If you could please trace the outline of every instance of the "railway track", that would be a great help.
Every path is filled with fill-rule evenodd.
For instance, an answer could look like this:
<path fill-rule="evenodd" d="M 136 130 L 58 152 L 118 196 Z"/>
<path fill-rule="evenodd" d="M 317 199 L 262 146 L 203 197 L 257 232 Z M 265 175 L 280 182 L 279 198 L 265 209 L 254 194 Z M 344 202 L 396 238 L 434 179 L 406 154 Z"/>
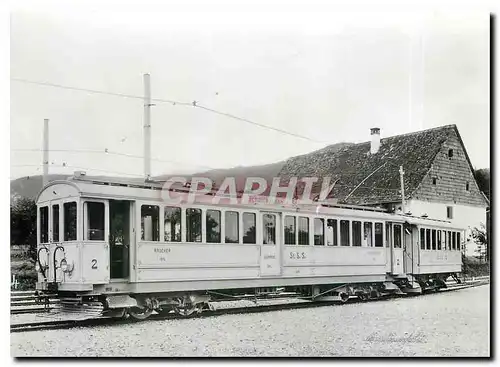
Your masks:
<path fill-rule="evenodd" d="M 157 314 L 153 314 L 147 320 L 139 321 L 132 319 L 120 319 L 103 317 L 81 320 L 67 319 L 69 320 L 49 320 L 45 321 L 11 324 L 10 332 L 16 332 L 37 331 L 59 329 L 66 329 L 76 327 L 87 327 L 89 326 L 127 324 L 138 322 L 147 322 L 172 319 L 183 319 L 184 317 L 174 314 L 161 315 Z M 324 307 L 339 304 L 339 302 L 314 302 L 297 299 L 297 302 L 266 305 L 260 305 L 217 309 L 204 312 L 194 317 L 210 317 L 222 315 L 267 312 L 294 309 Z M 429 296 L 452 291 L 456 291 L 468 288 L 489 284 L 489 280 L 477 280 L 479 281 L 470 282 L 463 284 L 457 284 L 451 285 L 438 291 L 432 291 L 419 296 Z M 369 302 L 382 302 L 399 298 L 392 296 L 371 300 Z M 352 304 L 366 302 L 361 300 L 354 296 L 346 302 Z M 408 295 L 398 297 L 412 297 Z"/>

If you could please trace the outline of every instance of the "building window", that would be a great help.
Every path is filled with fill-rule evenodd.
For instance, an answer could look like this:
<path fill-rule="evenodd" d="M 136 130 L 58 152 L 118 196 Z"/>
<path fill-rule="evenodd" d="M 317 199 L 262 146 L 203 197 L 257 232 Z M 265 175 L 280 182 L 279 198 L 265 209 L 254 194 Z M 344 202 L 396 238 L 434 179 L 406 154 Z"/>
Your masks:
<path fill-rule="evenodd" d="M 398 224 L 395 224 L 394 227 L 394 248 L 401 248 L 402 246 L 402 226 Z"/>
<path fill-rule="evenodd" d="M 49 213 L 48 208 L 49 207 L 45 206 L 44 207 L 40 207 L 39 211 L 40 219 L 40 243 L 48 243 L 49 241 L 48 237 L 49 231 Z"/>
<path fill-rule="evenodd" d="M 59 242 L 59 205 L 53 205 L 52 208 L 52 238 L 54 242 Z"/>
<path fill-rule="evenodd" d="M 309 218 L 305 217 L 299 217 L 298 239 L 298 244 L 301 245 L 309 245 Z"/>
<path fill-rule="evenodd" d="M 327 245 L 330 246 L 338 246 L 337 225 L 337 220 L 333 219 L 327 219 Z"/>
<path fill-rule="evenodd" d="M 453 149 L 449 149 L 448 152 L 448 157 L 451 158 L 452 158 L 454 153 Z"/>
<path fill-rule="evenodd" d="M 315 218 L 314 221 L 314 245 L 323 246 L 324 246 L 324 219 L 322 218 Z"/>
<path fill-rule="evenodd" d="M 77 237 L 77 202 L 67 202 L 69 203 L 64 203 L 63 207 L 64 211 L 64 241 L 76 241 Z"/>
<path fill-rule="evenodd" d="M 105 207 L 104 203 L 100 202 L 86 202 L 87 222 L 87 231 L 86 235 L 88 240 L 100 241 L 104 241 L 105 214 Z"/>
<path fill-rule="evenodd" d="M 221 225 L 220 227 L 221 219 L 221 212 L 217 210 L 206 210 L 206 239 L 207 243 L 221 243 Z"/>
<path fill-rule="evenodd" d="M 254 213 L 243 213 L 242 220 L 243 218 L 243 243 L 246 244 L 255 244 L 256 242 L 256 214 Z"/>
<path fill-rule="evenodd" d="M 466 187 L 465 185 L 466 191 L 469 191 L 470 187 L 469 186 L 469 182 L 466 182 Z"/>
<path fill-rule="evenodd" d="M 370 222 L 364 222 L 364 242 L 367 247 L 371 247 L 373 246 L 372 239 L 372 223 Z"/>
<path fill-rule="evenodd" d="M 375 247 L 383 247 L 383 223 L 375 223 Z"/>
<path fill-rule="evenodd" d="M 340 223 L 340 242 L 341 246 L 350 246 L 350 236 L 349 221 L 347 220 L 341 220 Z"/>
<path fill-rule="evenodd" d="M 201 209 L 187 208 L 186 211 L 186 242 L 202 242 L 202 213 Z"/>
<path fill-rule="evenodd" d="M 141 240 L 148 241 L 159 241 L 159 206 L 153 205 L 141 205 Z"/>
<path fill-rule="evenodd" d="M 225 243 L 239 243 L 239 213 L 234 211 L 226 211 L 225 214 Z"/>
<path fill-rule="evenodd" d="M 164 207 L 164 241 L 169 242 L 181 242 L 181 208 L 177 207 Z"/>
<path fill-rule="evenodd" d="M 276 244 L 276 216 L 273 214 L 265 214 L 262 216 L 263 232 L 263 244 Z"/>
<path fill-rule="evenodd" d="M 438 178 L 434 177 L 432 179 L 432 184 L 435 185 L 437 184 L 437 179 Z"/>
<path fill-rule="evenodd" d="M 449 206 L 445 207 L 447 208 L 447 218 L 449 219 L 453 219 L 453 207 Z"/>
<path fill-rule="evenodd" d="M 288 245 L 295 245 L 296 243 L 296 218 L 293 216 L 285 216 L 285 226 L 284 230 L 285 234 L 285 244 Z"/>

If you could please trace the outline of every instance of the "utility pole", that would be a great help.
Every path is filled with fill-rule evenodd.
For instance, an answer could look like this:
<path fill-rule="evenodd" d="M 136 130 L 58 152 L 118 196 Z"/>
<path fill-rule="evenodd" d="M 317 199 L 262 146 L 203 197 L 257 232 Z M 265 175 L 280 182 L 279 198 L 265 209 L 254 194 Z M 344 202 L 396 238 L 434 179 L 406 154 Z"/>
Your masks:
<path fill-rule="evenodd" d="M 402 199 L 402 212 L 404 215 L 405 211 L 405 200 L 404 181 L 404 175 L 403 166 L 401 165 L 399 170 L 400 176 L 401 193 Z"/>
<path fill-rule="evenodd" d="M 146 73 L 143 77 L 144 85 L 144 148 L 144 175 L 145 181 L 149 180 L 151 176 L 151 159 L 150 161 L 151 153 L 151 115 L 150 111 L 151 107 L 151 99 L 150 78 L 150 74 Z"/>
<path fill-rule="evenodd" d="M 43 134 L 43 155 L 42 159 L 43 167 L 43 186 L 44 186 L 48 184 L 48 174 L 49 152 L 49 119 L 44 119 Z"/>

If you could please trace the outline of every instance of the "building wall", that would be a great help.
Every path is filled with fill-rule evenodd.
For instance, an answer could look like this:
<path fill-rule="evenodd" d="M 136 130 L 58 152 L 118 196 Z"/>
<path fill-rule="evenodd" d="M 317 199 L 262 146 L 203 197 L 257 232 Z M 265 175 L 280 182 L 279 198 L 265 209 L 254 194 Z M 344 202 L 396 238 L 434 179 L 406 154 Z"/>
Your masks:
<path fill-rule="evenodd" d="M 455 133 L 449 135 L 447 139 L 442 145 L 441 149 L 436 156 L 428 172 L 416 190 L 411 195 L 412 199 L 427 201 L 450 203 L 457 204 L 486 207 L 486 203 L 479 189 L 459 138 Z M 453 151 L 453 156 L 449 157 L 448 153 L 451 148 Z M 468 190 L 465 188 L 468 182 Z"/>
<path fill-rule="evenodd" d="M 480 228 L 481 223 L 486 225 L 486 207 L 459 204 L 455 204 L 454 202 L 445 203 L 433 202 L 418 200 L 409 200 L 406 204 L 405 211 L 411 211 L 412 215 L 419 216 L 426 214 L 433 219 L 447 220 L 465 229 L 465 244 L 466 254 L 469 256 L 473 256 L 477 247 L 472 238 L 471 231 L 474 227 Z M 447 206 L 452 206 L 453 218 L 450 220 L 447 216 Z"/>

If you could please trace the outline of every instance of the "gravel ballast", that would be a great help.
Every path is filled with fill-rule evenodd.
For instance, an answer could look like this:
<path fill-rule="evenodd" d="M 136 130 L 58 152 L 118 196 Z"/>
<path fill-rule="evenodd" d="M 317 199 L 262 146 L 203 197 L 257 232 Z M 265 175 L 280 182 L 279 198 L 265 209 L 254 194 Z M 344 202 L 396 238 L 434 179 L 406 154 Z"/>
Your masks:
<path fill-rule="evenodd" d="M 384 356 L 489 356 L 489 285 L 458 291 L 382 301 L 297 309 L 258 313 L 222 315 L 202 318 L 148 321 L 137 323 L 15 333 L 11 333 L 11 353 L 13 357 L 34 356 L 157 356 L 165 357 L 190 356 Z"/>

